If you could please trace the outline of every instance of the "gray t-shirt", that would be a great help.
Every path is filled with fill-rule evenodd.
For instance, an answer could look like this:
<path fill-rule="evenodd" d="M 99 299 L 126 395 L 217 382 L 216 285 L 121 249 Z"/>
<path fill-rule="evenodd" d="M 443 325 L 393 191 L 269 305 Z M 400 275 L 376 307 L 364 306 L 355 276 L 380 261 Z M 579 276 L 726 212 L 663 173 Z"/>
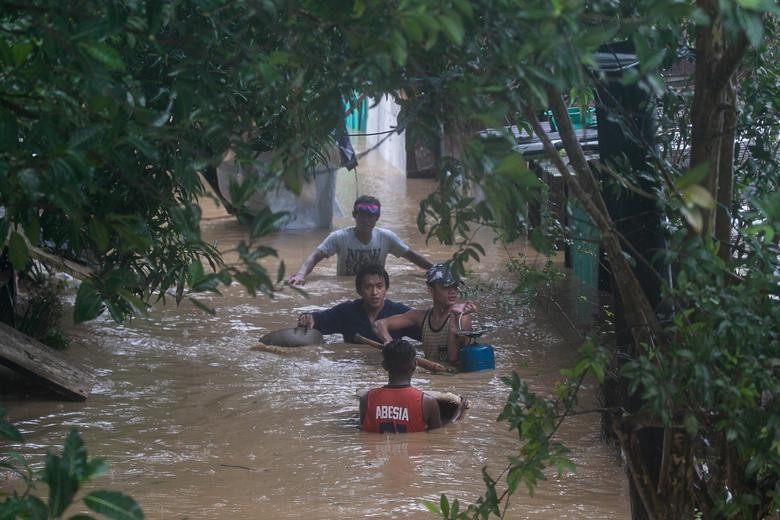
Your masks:
<path fill-rule="evenodd" d="M 328 257 L 337 254 L 337 275 L 356 275 L 360 267 L 368 263 L 376 263 L 384 267 L 388 252 L 398 257 L 402 256 L 408 252 L 410 248 L 393 232 L 383 228 L 373 227 L 371 240 L 366 245 L 357 239 L 354 226 L 337 230 L 330 233 L 317 248 L 321 252 Z"/>

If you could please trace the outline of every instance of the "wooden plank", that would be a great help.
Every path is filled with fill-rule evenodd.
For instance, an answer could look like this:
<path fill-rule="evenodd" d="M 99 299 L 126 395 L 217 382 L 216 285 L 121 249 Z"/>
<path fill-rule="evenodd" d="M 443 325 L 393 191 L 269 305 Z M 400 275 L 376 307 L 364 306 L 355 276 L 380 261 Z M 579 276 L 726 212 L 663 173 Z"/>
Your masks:
<path fill-rule="evenodd" d="M 5 324 L 0 323 L 0 363 L 12 369 L 29 377 L 71 400 L 83 401 L 87 398 L 94 383 L 94 375 L 89 371 L 78 367 L 65 359 L 63 355 L 49 347 Z"/>
<path fill-rule="evenodd" d="M 255 351 L 263 351 L 278 354 L 286 354 L 294 350 L 294 348 L 286 347 L 279 347 L 265 344 L 261 342 L 256 345 L 250 348 L 250 350 Z"/>
<path fill-rule="evenodd" d="M 421 357 L 416 358 L 418 368 L 419 366 L 433 373 L 455 373 L 455 369 L 451 367 L 447 367 L 443 365 Z M 358 333 L 353 336 L 356 342 L 368 345 L 381 350 L 383 346 L 382 344 L 378 342 L 365 337 Z"/>
<path fill-rule="evenodd" d="M 80 280 L 86 280 L 92 276 L 95 271 L 90 267 L 45 251 L 37 247 L 31 246 L 28 242 L 28 249 L 30 256 L 49 266 L 66 273 Z"/>

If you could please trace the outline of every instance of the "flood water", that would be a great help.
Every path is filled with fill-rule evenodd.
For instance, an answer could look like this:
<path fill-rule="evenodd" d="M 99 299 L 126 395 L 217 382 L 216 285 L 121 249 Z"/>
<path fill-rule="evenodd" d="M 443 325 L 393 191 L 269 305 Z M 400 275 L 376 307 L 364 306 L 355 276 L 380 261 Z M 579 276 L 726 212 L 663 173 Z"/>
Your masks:
<path fill-rule="evenodd" d="M 270 298 L 248 296 L 238 285 L 202 299 L 217 310 L 216 317 L 204 313 L 185 301 L 178 307 L 171 303 L 120 327 L 106 318 L 71 328 L 70 357 L 95 370 L 97 380 L 90 397 L 83 403 L 60 402 L 43 396 L 26 399 L 5 396 L 0 403 L 28 441 L 17 448 L 40 468 L 46 448 L 61 446 L 70 426 L 78 426 L 91 454 L 106 459 L 110 472 L 89 486 L 119 490 L 134 497 L 150 519 L 284 519 L 435 518 L 423 507 L 422 500 L 437 500 L 441 493 L 468 503 L 485 491 L 480 471 L 485 464 L 496 478 L 519 445 L 517 436 L 496 420 L 509 392 L 499 379 L 516 370 L 536 392 L 550 392 L 560 369 L 572 361 L 574 348 L 561 317 L 531 305 L 505 309 L 506 299 L 488 291 L 475 296 L 479 308 L 476 321 L 497 327 L 481 339 L 495 346 L 497 370 L 448 376 L 419 372 L 412 383 L 424 389 L 451 391 L 468 397 L 473 405 L 462 421 L 429 433 L 389 436 L 363 433 L 358 430 L 356 390 L 385 384 L 379 352 L 370 347 L 342 344 L 338 335 L 321 347 L 303 347 L 284 354 L 249 350 L 265 332 L 294 325 L 299 311 L 321 309 L 355 296 L 353 279 L 335 277 L 335 258 L 323 261 L 307 279 L 308 298 L 288 290 Z M 552 470 L 530 498 L 523 487 L 511 500 L 507 519 L 628 519 L 627 483 L 614 449 L 601 445 L 598 415 L 584 414 L 568 420 L 559 436 L 570 448 L 578 470 L 558 477 Z M 357 174 L 340 171 L 337 198 L 346 214 L 333 220 L 335 228 L 351 224 L 351 203 L 357 194 L 374 194 L 384 203 L 379 225 L 392 229 L 418 251 L 435 261 L 447 259 L 453 249 L 426 242 L 415 226 L 418 202 L 434 188 L 433 180 L 408 180 L 374 154 L 362 159 Z M 417 308 L 429 304 L 421 269 L 391 255 L 387 267 L 392 279 L 388 297 Z M 236 242 L 246 236 L 246 229 L 208 202 L 204 204 L 204 235 L 230 257 Z M 276 248 L 291 272 L 329 230 L 283 232 L 262 241 Z M 485 238 L 490 257 L 472 268 L 469 287 L 512 281 L 504 266 L 508 253 Z M 587 387 L 583 406 L 594 406 L 594 384 Z M 542 261 L 528 250 L 530 261 Z"/>

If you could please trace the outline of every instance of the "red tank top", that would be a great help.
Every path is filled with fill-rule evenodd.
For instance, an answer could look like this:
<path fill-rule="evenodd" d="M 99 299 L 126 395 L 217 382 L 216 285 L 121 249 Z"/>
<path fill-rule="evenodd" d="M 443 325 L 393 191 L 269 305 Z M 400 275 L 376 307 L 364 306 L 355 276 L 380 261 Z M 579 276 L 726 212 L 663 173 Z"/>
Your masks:
<path fill-rule="evenodd" d="M 367 397 L 367 404 L 362 424 L 363 430 L 367 432 L 380 433 L 408 433 L 425 431 L 427 427 L 423 412 L 423 391 L 410 386 L 400 387 L 386 387 L 376 388 L 369 391 Z"/>

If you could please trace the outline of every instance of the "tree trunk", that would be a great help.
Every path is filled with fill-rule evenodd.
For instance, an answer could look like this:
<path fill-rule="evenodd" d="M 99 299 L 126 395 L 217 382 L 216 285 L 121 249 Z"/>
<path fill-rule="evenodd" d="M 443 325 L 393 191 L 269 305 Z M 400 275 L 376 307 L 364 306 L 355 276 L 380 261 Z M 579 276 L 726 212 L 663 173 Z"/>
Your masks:
<path fill-rule="evenodd" d="M 698 26 L 696 36 L 696 62 L 694 78 L 694 95 L 692 107 L 692 135 L 690 169 L 707 164 L 707 175 L 702 184 L 719 204 L 716 209 L 702 209 L 703 233 L 713 235 L 723 243 L 724 257 L 730 256 L 730 218 L 727 211 L 731 205 L 734 133 L 735 112 L 732 119 L 731 111 L 735 109 L 736 95 L 733 77 L 748 48 L 748 42 L 744 33 L 740 33 L 730 42 L 724 29 L 717 0 L 698 0 L 697 4 L 709 17 L 712 23 L 708 26 Z M 728 203 L 724 206 L 720 203 L 728 198 Z"/>
<path fill-rule="evenodd" d="M 579 201 L 599 228 L 601 238 L 610 261 L 610 265 L 617 283 L 617 289 L 625 305 L 627 323 L 637 345 L 657 345 L 663 342 L 662 330 L 655 313 L 636 275 L 623 251 L 623 245 L 628 243 L 619 234 L 610 216 L 594 175 L 588 164 L 570 121 L 566 107 L 560 95 L 553 91 L 548 91 L 549 103 L 558 124 L 560 136 L 577 177 L 573 177 L 560 159 L 553 159 L 572 190 Z M 549 141 L 546 134 L 540 137 L 547 148 Z M 644 261 L 639 258 L 635 261 Z"/>
<path fill-rule="evenodd" d="M 723 124 L 723 132 L 721 143 L 716 214 L 715 219 L 715 237 L 720 242 L 719 256 L 724 260 L 730 259 L 732 255 L 731 218 L 731 210 L 733 203 L 734 144 L 735 140 L 737 114 L 736 109 L 737 94 L 734 75 L 732 77 L 723 92 L 723 105 L 724 109 Z"/>

